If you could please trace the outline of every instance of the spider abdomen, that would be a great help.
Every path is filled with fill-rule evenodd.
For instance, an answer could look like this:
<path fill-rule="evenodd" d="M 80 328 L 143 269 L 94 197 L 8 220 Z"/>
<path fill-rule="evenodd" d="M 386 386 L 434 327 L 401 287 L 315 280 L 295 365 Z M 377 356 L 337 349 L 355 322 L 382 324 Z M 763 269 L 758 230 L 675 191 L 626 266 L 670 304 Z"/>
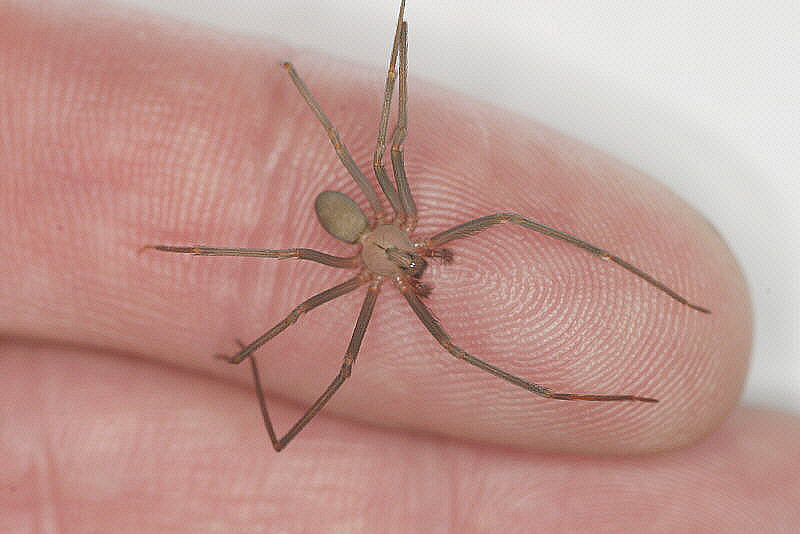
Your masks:
<path fill-rule="evenodd" d="M 368 225 L 368 220 L 358 205 L 348 195 L 335 191 L 326 190 L 320 193 L 315 200 L 315 209 L 320 223 L 327 232 L 339 240 L 349 243 L 356 243 L 365 231 Z"/>

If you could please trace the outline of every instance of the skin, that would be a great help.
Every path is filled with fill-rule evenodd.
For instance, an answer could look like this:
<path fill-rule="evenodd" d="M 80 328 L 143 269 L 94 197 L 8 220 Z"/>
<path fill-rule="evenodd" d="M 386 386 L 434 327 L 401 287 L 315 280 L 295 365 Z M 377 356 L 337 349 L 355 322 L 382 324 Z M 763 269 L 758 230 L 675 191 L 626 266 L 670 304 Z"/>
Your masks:
<path fill-rule="evenodd" d="M 325 529 L 341 532 L 423 528 L 427 531 L 573 531 L 786 531 L 800 522 L 800 423 L 791 416 L 737 407 L 752 338 L 746 286 L 730 252 L 704 220 L 663 187 L 611 158 L 535 124 L 411 80 L 406 167 L 419 209 L 421 237 L 491 211 L 513 210 L 577 235 L 631 260 L 714 312 L 709 316 L 688 310 L 619 269 L 567 246 L 518 228 L 502 227 L 454 244 L 455 261 L 445 267 L 432 262 L 425 280 L 436 286 L 428 302 L 456 343 L 478 356 L 559 391 L 649 394 L 661 403 L 582 403 L 543 400 L 452 358 L 438 346 L 391 287 L 383 290 L 352 377 L 331 403 L 285 451 L 275 455 L 267 443 L 247 370 L 212 359 L 211 352 L 235 352 L 234 338 L 253 339 L 303 299 L 346 278 L 350 273 L 299 262 L 136 253 L 147 242 L 197 243 L 249 247 L 309 247 L 344 256 L 356 250 L 324 233 L 313 212 L 313 198 L 325 188 L 344 192 L 365 204 L 278 62 L 291 57 L 366 172 L 370 169 L 383 75 L 279 46 L 187 28 L 101 6 L 36 8 L 8 3 L 0 11 L 0 194 L 3 234 L 0 288 L 0 530 L 86 532 L 86 524 L 107 532 L 182 532 Z M 258 352 L 276 424 L 283 430 L 334 376 L 364 295 L 359 291 L 317 309 Z"/>

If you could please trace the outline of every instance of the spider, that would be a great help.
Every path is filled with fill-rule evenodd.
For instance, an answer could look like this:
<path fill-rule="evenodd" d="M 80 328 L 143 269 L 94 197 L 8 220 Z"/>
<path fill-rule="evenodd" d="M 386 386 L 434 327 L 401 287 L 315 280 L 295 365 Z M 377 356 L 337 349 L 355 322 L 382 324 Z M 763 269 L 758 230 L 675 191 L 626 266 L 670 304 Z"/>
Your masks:
<path fill-rule="evenodd" d="M 263 421 L 274 449 L 280 452 L 327 403 L 350 375 L 382 285 L 388 280 L 398 289 L 423 325 L 445 350 L 455 357 L 540 396 L 557 400 L 658 402 L 657 399 L 642 396 L 560 393 L 512 374 L 470 354 L 455 344 L 423 301 L 432 289 L 421 281 L 430 257 L 451 263 L 454 253 L 443 245 L 469 237 L 498 224 L 512 223 L 578 247 L 599 258 L 613 262 L 689 308 L 704 313 L 711 313 L 708 309 L 695 305 L 650 275 L 616 255 L 569 234 L 515 213 L 503 212 L 488 215 L 466 222 L 427 238 L 413 239 L 418 216 L 417 209 L 404 169 L 403 144 L 407 131 L 407 24 L 403 17 L 405 0 L 401 2 L 387 77 L 372 166 L 377 181 L 393 212 L 386 213 L 376 190 L 356 164 L 336 129 L 320 107 L 291 63 L 282 63 L 296 88 L 326 131 L 339 159 L 367 198 L 373 217 L 367 217 L 355 201 L 343 193 L 327 190 L 316 196 L 315 208 L 320 224 L 333 237 L 360 248 L 354 256 L 340 257 L 309 249 L 251 249 L 190 246 L 150 245 L 144 247 L 162 251 L 209 256 L 239 256 L 306 260 L 336 268 L 357 270 L 357 274 L 348 280 L 311 297 L 297 306 L 282 320 L 247 346 L 237 340 L 241 350 L 233 356 L 214 355 L 235 365 L 249 359 Z M 270 418 L 256 362 L 252 353 L 298 320 L 302 315 L 323 304 L 364 286 L 368 287 L 353 333 L 338 373 L 328 387 L 282 437 L 278 438 Z M 398 118 L 390 138 L 394 184 L 388 177 L 382 160 L 387 147 L 387 129 L 395 82 L 398 77 Z"/>

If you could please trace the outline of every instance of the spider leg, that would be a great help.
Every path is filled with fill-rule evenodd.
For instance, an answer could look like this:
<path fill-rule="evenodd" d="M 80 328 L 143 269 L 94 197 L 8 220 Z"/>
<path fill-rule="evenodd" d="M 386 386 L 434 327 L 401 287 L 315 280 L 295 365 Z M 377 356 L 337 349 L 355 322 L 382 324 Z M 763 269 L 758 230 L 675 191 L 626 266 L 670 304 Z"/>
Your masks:
<path fill-rule="evenodd" d="M 402 145 L 407 133 L 407 23 L 403 22 L 402 27 L 400 43 L 398 114 L 398 120 L 392 135 L 391 157 L 394 175 L 397 188 L 406 216 L 405 228 L 408 232 L 415 228 L 417 221 L 417 209 L 405 174 Z"/>
<path fill-rule="evenodd" d="M 223 248 L 203 246 L 183 246 L 147 245 L 140 250 L 151 249 L 169 252 L 184 253 L 205 256 L 231 256 L 260 257 L 282 259 L 288 259 L 292 258 L 311 261 L 338 268 L 354 268 L 360 266 L 360 259 L 358 255 L 351 257 L 340 257 L 309 249 L 300 248 L 286 249 L 255 249 L 233 248 Z"/>
<path fill-rule="evenodd" d="M 341 140 L 338 132 L 314 98 L 290 62 L 283 62 L 282 65 L 289 74 L 294 84 L 319 121 L 323 125 L 340 160 L 367 198 L 377 219 L 383 219 L 383 208 L 376 191 L 356 164 L 347 148 Z"/>
<path fill-rule="evenodd" d="M 403 16 L 405 0 L 401 4 L 386 82 L 378 134 L 373 161 L 373 167 L 377 180 L 399 220 L 405 220 L 406 214 L 402 205 L 396 189 L 387 176 L 383 161 L 383 157 L 386 147 L 385 142 L 392 97 L 396 75 L 395 66 L 403 23 Z"/>
<path fill-rule="evenodd" d="M 294 424 L 284 436 L 278 439 L 271 421 L 266 404 L 265 398 L 255 358 L 250 358 L 251 367 L 263 420 L 273 446 L 276 451 L 281 451 L 308 423 L 325 405 L 349 376 L 357 356 L 380 289 L 382 279 L 376 279 L 369 287 L 358 317 L 351 340 L 346 351 L 340 371 L 323 393 Z"/>
<path fill-rule="evenodd" d="M 454 356 L 513 384 L 543 397 L 562 400 L 611 401 L 630 401 L 659 402 L 655 399 L 630 395 L 591 395 L 553 392 L 550 388 L 528 381 L 501 369 L 470 354 L 454 344 L 431 312 L 415 293 L 411 285 L 400 279 L 396 279 L 395 284 L 406 299 L 412 309 L 434 338 L 449 352 Z"/>
<path fill-rule="evenodd" d="M 253 352 L 280 333 L 299 319 L 301 315 L 317 307 L 338 297 L 353 291 L 364 283 L 364 279 L 361 274 L 340 284 L 315 295 L 304 301 L 293 309 L 285 318 L 250 344 L 244 347 L 237 353 L 233 356 L 217 355 L 215 356 L 234 364 L 239 364 Z"/>
<path fill-rule="evenodd" d="M 708 314 L 712 312 L 708 309 L 692 303 L 672 289 L 645 272 L 621 258 L 607 251 L 571 235 L 515 213 L 504 212 L 485 216 L 469 221 L 440 233 L 423 242 L 423 248 L 433 249 L 451 241 L 471 236 L 497 224 L 510 222 L 571 244 L 588 252 L 604 260 L 610 260 L 665 293 L 678 302 L 700 312 Z"/>

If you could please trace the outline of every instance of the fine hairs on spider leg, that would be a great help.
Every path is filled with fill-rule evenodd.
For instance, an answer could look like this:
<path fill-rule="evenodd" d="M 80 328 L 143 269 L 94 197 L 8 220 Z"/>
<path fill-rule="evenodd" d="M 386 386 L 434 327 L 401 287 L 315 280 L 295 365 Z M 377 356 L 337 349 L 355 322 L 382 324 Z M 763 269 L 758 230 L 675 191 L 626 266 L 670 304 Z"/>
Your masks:
<path fill-rule="evenodd" d="M 383 283 L 389 280 L 404 297 L 413 312 L 438 343 L 453 356 L 537 395 L 556 400 L 659 402 L 653 398 L 635 395 L 560 393 L 514 375 L 476 357 L 454 344 L 442 326 L 422 300 L 430 294 L 431 288 L 421 281 L 427 266 L 427 258 L 440 259 L 444 264 L 453 260 L 453 252 L 444 246 L 453 241 L 470 237 L 496 225 L 511 223 L 577 247 L 601 259 L 611 261 L 691 310 L 707 314 L 710 310 L 692 303 L 660 281 L 618 256 L 569 234 L 515 213 L 502 212 L 476 218 L 427 238 L 416 238 L 417 209 L 404 169 L 403 146 L 407 131 L 407 25 L 403 17 L 405 2 L 401 0 L 386 81 L 372 168 L 377 182 L 393 213 L 386 212 L 374 186 L 358 167 L 336 129 L 320 107 L 291 63 L 282 64 L 299 93 L 326 131 L 338 157 L 368 200 L 371 213 L 368 217 L 354 200 L 339 191 L 322 191 L 315 199 L 315 209 L 321 226 L 335 238 L 358 247 L 352 256 L 340 257 L 309 249 L 251 249 L 199 246 L 146 245 L 145 249 L 205 256 L 238 256 L 306 260 L 354 272 L 349 279 L 301 302 L 281 321 L 249 344 L 239 343 L 240 349 L 234 356 L 216 355 L 235 365 L 249 359 L 264 423 L 275 451 L 281 451 L 326 404 L 350 375 Z M 362 287 L 366 286 L 365 296 L 339 371 L 326 389 L 282 437 L 278 438 L 272 425 L 253 352 L 294 323 L 304 314 L 323 304 Z M 398 104 L 397 121 L 388 139 L 394 181 L 389 179 L 383 161 L 387 145 L 388 123 L 396 80 L 398 84 Z"/>

